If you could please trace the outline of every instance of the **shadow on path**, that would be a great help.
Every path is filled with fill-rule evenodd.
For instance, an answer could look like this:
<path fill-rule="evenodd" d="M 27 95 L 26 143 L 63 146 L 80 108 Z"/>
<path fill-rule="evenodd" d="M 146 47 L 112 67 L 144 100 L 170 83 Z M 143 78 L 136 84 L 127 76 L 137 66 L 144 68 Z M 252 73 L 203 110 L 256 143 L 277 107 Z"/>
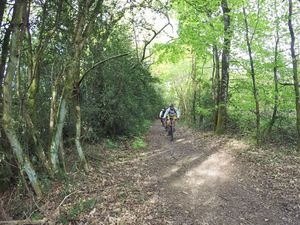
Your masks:
<path fill-rule="evenodd" d="M 163 207 L 162 213 L 169 218 L 167 224 L 201 224 L 205 225 L 220 224 L 229 225 L 256 224 L 260 225 L 267 224 L 300 224 L 297 218 L 287 218 L 284 212 L 272 201 L 268 201 L 253 182 L 247 175 L 247 168 L 236 161 L 232 153 L 234 149 L 249 148 L 244 143 L 228 139 L 222 137 L 193 135 L 187 128 L 178 126 L 174 141 L 170 142 L 167 137 L 165 132 L 158 122 L 151 127 L 147 141 L 150 149 L 142 155 L 144 169 L 148 170 L 151 175 L 146 184 L 150 188 L 155 186 L 157 193 L 154 197 L 159 199 Z"/>

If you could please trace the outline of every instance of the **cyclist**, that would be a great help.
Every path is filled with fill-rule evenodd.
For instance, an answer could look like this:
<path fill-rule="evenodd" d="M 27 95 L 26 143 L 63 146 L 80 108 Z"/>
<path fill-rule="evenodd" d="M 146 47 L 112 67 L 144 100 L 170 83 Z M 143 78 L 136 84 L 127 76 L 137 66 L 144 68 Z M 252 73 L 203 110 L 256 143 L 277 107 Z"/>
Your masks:
<path fill-rule="evenodd" d="M 163 119 L 167 119 L 167 126 L 171 125 L 170 124 L 170 120 L 176 121 L 175 120 L 179 119 L 180 115 L 180 111 L 174 107 L 174 104 L 170 104 L 170 105 L 164 114 Z M 175 123 L 174 123 L 173 127 L 174 125 L 174 129 L 175 127 Z M 175 129 L 174 130 L 175 132 Z"/>
<path fill-rule="evenodd" d="M 159 116 L 159 117 L 161 121 L 162 126 L 165 127 L 165 119 L 163 117 L 166 111 L 166 108 L 164 108 L 160 111 Z"/>
<path fill-rule="evenodd" d="M 174 107 L 174 104 L 170 104 L 170 106 L 166 110 L 164 114 L 163 118 L 169 118 L 167 117 L 174 119 L 179 119 L 180 115 L 180 111 Z"/>

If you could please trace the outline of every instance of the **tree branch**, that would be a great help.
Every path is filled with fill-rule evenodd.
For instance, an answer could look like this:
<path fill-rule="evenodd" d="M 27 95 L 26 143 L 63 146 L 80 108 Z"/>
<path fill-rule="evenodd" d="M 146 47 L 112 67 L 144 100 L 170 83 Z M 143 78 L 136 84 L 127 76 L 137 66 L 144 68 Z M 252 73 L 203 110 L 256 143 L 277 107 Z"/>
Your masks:
<path fill-rule="evenodd" d="M 157 36 L 158 35 L 169 25 L 170 25 L 170 22 L 169 22 L 166 24 L 158 31 L 157 32 L 153 30 L 154 34 L 150 40 L 145 42 L 144 48 L 143 49 L 143 53 L 142 57 L 140 61 L 144 61 L 145 60 L 146 50 L 148 46 Z"/>
<path fill-rule="evenodd" d="M 254 36 L 257 30 L 258 22 L 259 24 L 260 14 L 260 0 L 258 0 L 258 4 L 257 15 L 256 22 L 253 33 L 252 34 L 250 39 L 250 43 L 252 43 Z"/>
<path fill-rule="evenodd" d="M 283 86 L 294 86 L 294 83 L 282 82 L 278 81 L 279 84 Z M 300 87 L 300 84 L 298 84 L 298 87 Z"/>
<path fill-rule="evenodd" d="M 96 67 L 110 60 L 122 57 L 129 55 L 129 53 L 126 53 L 122 54 L 110 57 L 106 59 L 99 62 L 98 62 L 91 67 L 85 72 L 83 74 L 80 79 L 78 83 L 78 86 L 80 86 L 80 85 L 87 74 Z"/>

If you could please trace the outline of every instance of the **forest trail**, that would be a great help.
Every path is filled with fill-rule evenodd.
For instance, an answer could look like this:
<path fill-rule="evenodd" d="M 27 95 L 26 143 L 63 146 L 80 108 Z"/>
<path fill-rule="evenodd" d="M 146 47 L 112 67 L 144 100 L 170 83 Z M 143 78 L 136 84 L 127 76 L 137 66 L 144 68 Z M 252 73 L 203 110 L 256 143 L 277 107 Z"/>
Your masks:
<path fill-rule="evenodd" d="M 101 174 L 96 178 L 97 169 L 89 177 L 92 181 L 85 180 L 91 187 L 98 190 L 94 198 L 98 201 L 93 210 L 82 218 L 83 224 L 130 224 L 143 225 L 150 224 L 157 225 L 162 224 L 185 225 L 244 225 L 248 224 L 259 225 L 269 224 L 276 225 L 295 225 L 300 224 L 300 205 L 298 200 L 299 186 L 296 178 L 293 188 L 286 189 L 281 187 L 281 183 L 270 182 L 270 175 L 246 160 L 239 158 L 238 153 L 250 147 L 241 141 L 209 134 L 194 132 L 183 126 L 178 125 L 173 142 L 169 141 L 164 130 L 157 121 L 151 128 L 146 139 L 148 148 L 132 157 L 122 156 L 108 166 L 101 165 Z"/>
<path fill-rule="evenodd" d="M 242 141 L 224 136 L 216 136 L 211 133 L 195 132 L 178 122 L 173 142 L 169 141 L 165 131 L 157 120 L 151 127 L 145 139 L 147 146 L 143 149 L 134 149 L 128 140 L 119 145 L 112 147 L 97 144 L 85 146 L 86 154 L 92 167 L 91 173 L 85 174 L 80 171 L 69 173 L 69 179 L 66 183 L 54 185 L 52 190 L 39 204 L 44 217 L 56 224 L 109 225 L 257 225 L 300 225 L 300 200 L 299 157 L 293 155 L 285 156 L 279 162 L 277 152 L 273 160 L 271 153 L 251 148 Z M 10 202 L 10 210 L 3 210 L 18 218 L 17 214 L 27 209 L 27 214 L 32 213 L 33 209 L 29 208 L 17 197 L 12 201 L 9 192 L 6 199 Z M 7 200 L 0 200 L 0 213 L 2 204 Z M 267 164 L 266 159 L 272 162 Z"/>
<path fill-rule="evenodd" d="M 287 214 L 287 209 L 279 205 L 272 196 L 268 196 L 269 190 L 250 178 L 253 174 L 248 170 L 246 165 L 238 162 L 233 153 L 237 150 L 239 151 L 249 147 L 241 142 L 220 137 L 211 136 L 207 137 L 192 134 L 186 127 L 179 127 L 175 133 L 175 140 L 172 142 L 168 141 L 165 133 L 158 122 L 151 129 L 148 137 L 149 149 L 145 154 L 144 159 L 144 170 L 148 171 L 151 180 L 156 192 L 155 198 L 157 198 L 163 206 L 163 212 L 157 212 L 164 214 L 166 224 L 193 224 L 210 225 L 214 224 L 218 225 L 222 224 L 227 225 L 257 224 L 261 225 L 266 224 L 300 224 L 300 219 Z M 153 221 L 147 221 L 151 224 L 158 224 Z"/>

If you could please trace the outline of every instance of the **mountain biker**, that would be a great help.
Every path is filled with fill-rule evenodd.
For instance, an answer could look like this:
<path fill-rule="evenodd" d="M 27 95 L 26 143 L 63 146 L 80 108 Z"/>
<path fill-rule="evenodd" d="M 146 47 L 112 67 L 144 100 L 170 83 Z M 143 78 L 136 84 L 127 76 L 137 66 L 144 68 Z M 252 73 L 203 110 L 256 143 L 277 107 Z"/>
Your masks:
<path fill-rule="evenodd" d="M 161 121 L 163 128 L 165 125 L 165 119 L 163 117 L 166 111 L 166 108 L 164 108 L 160 111 L 159 116 L 159 117 Z"/>
<path fill-rule="evenodd" d="M 166 129 L 168 132 L 168 136 L 171 136 L 171 140 L 173 140 L 173 132 L 175 132 L 175 121 L 180 118 L 180 114 L 179 110 L 174 107 L 174 104 L 170 104 L 169 108 L 166 111 L 163 118 L 166 119 Z M 171 131 L 170 129 L 171 127 Z"/>
<path fill-rule="evenodd" d="M 166 111 L 165 112 L 163 118 L 166 119 L 164 118 L 171 119 L 179 119 L 180 115 L 180 111 L 174 107 L 174 104 L 170 104 L 170 105 Z"/>

